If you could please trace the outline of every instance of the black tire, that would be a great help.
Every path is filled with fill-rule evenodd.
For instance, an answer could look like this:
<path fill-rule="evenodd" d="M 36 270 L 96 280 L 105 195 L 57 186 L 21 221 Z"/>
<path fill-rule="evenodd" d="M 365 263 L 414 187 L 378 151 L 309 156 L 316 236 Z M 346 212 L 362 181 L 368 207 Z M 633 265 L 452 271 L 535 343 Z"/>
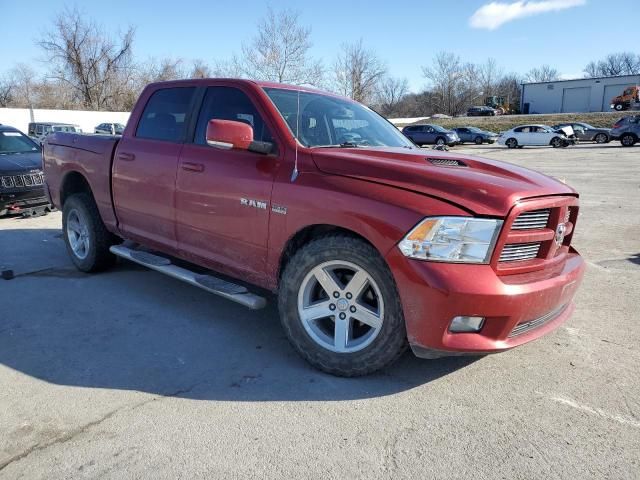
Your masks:
<path fill-rule="evenodd" d="M 624 105 L 620 103 L 618 103 L 614 105 L 614 109 L 617 111 L 623 111 L 624 109 Z"/>
<path fill-rule="evenodd" d="M 512 149 L 518 147 L 518 143 L 516 139 L 512 137 L 506 140 L 505 145 L 508 147 L 506 148 Z"/>
<path fill-rule="evenodd" d="M 474 143 L 477 145 L 482 145 L 483 143 L 483 138 L 479 136 L 478 136 L 474 139 Z"/>
<path fill-rule="evenodd" d="M 562 141 L 560 137 L 553 137 L 550 142 L 550 145 L 554 148 L 558 148 L 562 146 Z"/>
<path fill-rule="evenodd" d="M 636 143 L 638 139 L 637 138 L 634 134 L 630 133 L 624 133 L 620 138 L 621 145 L 624 147 L 632 147 Z"/>
<path fill-rule="evenodd" d="M 599 133 L 595 135 L 594 139 L 595 143 L 600 144 L 607 143 L 609 142 L 609 138 L 607 134 L 603 133 Z"/>
<path fill-rule="evenodd" d="M 446 139 L 443 137 L 437 137 L 435 141 L 435 145 L 445 145 L 446 143 Z"/>
<path fill-rule="evenodd" d="M 323 371 L 337 376 L 352 377 L 369 374 L 393 363 L 405 350 L 407 346 L 406 331 L 403 313 L 395 282 L 387 265 L 375 249 L 365 241 L 343 234 L 329 234 L 310 242 L 295 253 L 288 263 L 282 275 L 278 295 L 278 303 L 282 326 L 290 342 L 296 351 L 313 366 Z M 298 294 L 308 273 L 320 264 L 334 260 L 351 262 L 367 272 L 377 284 L 384 302 L 384 315 L 381 329 L 371 343 L 362 349 L 351 353 L 338 353 L 323 347 L 312 338 L 304 327 L 298 311 Z"/>
<path fill-rule="evenodd" d="M 95 272 L 107 269 L 115 263 L 116 257 L 109 252 L 109 247 L 117 242 L 117 238 L 106 229 L 93 198 L 88 193 L 78 193 L 67 198 L 62 208 L 63 237 L 70 257 L 76 268 L 84 272 Z M 81 258 L 76 254 L 71 246 L 69 237 L 68 224 L 69 214 L 74 211 L 86 222 L 87 235 L 89 248 L 85 257 Z"/>

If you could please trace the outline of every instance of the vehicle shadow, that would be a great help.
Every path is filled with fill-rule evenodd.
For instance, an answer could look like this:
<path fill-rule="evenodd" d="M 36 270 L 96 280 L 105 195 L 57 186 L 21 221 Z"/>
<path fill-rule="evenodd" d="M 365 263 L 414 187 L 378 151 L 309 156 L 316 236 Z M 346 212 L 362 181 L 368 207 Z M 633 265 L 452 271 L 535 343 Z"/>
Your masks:
<path fill-rule="evenodd" d="M 271 295 L 268 307 L 260 311 L 252 311 L 183 283 L 127 262 L 120 262 L 114 269 L 100 274 L 88 275 L 76 271 L 70 264 L 24 273 L 12 280 L 0 280 L 0 296 L 3 306 L 0 322 L 0 363 L 23 374 L 57 385 L 142 391 L 159 395 L 205 400 L 235 401 L 332 401 L 369 398 L 395 394 L 434 381 L 476 361 L 480 357 L 455 357 L 429 361 L 416 359 L 409 351 L 392 366 L 371 376 L 353 379 L 339 378 L 321 373 L 306 364 L 289 345 L 280 326 L 275 299 Z M 55 236 L 56 230 L 0 230 L 0 246 L 14 236 L 40 249 L 47 249 L 54 258 L 64 251 L 62 240 Z M 41 245 L 36 241 L 44 235 L 58 240 Z"/>

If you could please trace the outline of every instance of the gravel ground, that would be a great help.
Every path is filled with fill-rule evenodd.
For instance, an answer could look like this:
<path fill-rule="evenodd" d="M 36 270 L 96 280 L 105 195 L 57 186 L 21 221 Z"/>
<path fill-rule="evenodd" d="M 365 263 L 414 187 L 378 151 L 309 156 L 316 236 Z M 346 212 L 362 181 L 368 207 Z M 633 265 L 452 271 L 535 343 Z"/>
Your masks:
<path fill-rule="evenodd" d="M 567 181 L 581 192 L 581 213 L 574 242 L 589 264 L 573 317 L 553 334 L 509 352 L 477 359 L 455 358 L 427 361 L 406 354 L 395 366 L 367 378 L 339 379 L 312 370 L 292 351 L 282 333 L 274 305 L 256 313 L 161 275 L 124 262 L 105 274 L 87 276 L 73 270 L 61 241 L 59 212 L 35 219 L 0 218 L 0 269 L 13 268 L 18 277 L 0 284 L 0 478 L 155 478 L 384 478 L 565 479 L 640 479 L 640 326 L 638 319 L 640 272 L 640 147 L 624 149 L 617 142 L 604 146 L 581 145 L 570 149 L 532 148 L 514 151 L 492 146 L 454 148 L 531 167 Z"/>

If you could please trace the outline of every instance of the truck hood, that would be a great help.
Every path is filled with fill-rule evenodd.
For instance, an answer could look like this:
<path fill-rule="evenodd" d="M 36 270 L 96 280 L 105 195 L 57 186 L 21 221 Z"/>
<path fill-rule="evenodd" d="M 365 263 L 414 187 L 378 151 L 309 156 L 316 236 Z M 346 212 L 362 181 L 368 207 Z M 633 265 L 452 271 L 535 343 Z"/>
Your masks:
<path fill-rule="evenodd" d="M 0 173 L 15 173 L 26 172 L 38 169 L 38 170 L 42 169 L 42 159 L 41 154 L 38 150 L 34 152 L 18 153 L 0 154 Z"/>
<path fill-rule="evenodd" d="M 413 191 L 448 201 L 479 215 L 504 217 L 515 203 L 526 198 L 554 195 L 578 195 L 573 189 L 562 182 L 537 172 L 508 163 L 478 157 L 431 150 L 395 148 L 362 148 L 340 149 L 313 149 L 312 156 L 318 169 L 325 173 L 351 177 Z M 445 166 L 436 162 L 455 161 L 461 166 Z"/>

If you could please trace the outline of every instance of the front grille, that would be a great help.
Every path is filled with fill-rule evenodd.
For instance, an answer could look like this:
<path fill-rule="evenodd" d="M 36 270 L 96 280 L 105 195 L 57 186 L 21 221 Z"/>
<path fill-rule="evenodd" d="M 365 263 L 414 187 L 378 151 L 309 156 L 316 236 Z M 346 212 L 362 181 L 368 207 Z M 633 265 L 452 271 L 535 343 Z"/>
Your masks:
<path fill-rule="evenodd" d="M 511 338 L 525 333 L 542 326 L 555 318 L 562 313 L 567 306 L 567 303 L 558 308 L 538 318 L 528 321 L 520 323 L 512 330 L 508 337 Z"/>
<path fill-rule="evenodd" d="M 509 262 L 529 260 L 537 257 L 541 246 L 541 242 L 535 242 L 531 243 L 509 244 L 505 245 L 499 258 L 499 262 Z"/>
<path fill-rule="evenodd" d="M 7 188 L 18 188 L 42 185 L 44 181 L 43 174 L 41 173 L 33 173 L 35 174 L 13 175 L 1 176 L 1 183 L 2 187 Z"/>
<path fill-rule="evenodd" d="M 541 229 L 546 228 L 551 211 L 552 210 L 548 209 L 542 209 L 525 212 L 519 215 L 514 222 L 512 226 L 512 230 L 518 230 Z"/>

